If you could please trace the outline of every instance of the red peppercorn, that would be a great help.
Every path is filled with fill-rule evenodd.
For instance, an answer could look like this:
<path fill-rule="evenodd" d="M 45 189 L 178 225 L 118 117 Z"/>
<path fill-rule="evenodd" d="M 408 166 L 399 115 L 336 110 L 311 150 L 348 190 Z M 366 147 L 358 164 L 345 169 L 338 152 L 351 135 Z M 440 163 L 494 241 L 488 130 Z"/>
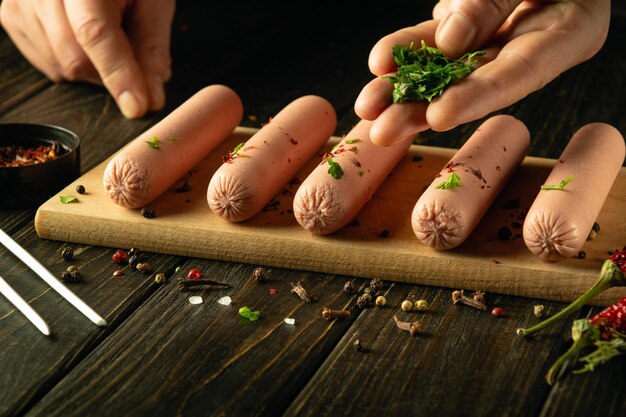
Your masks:
<path fill-rule="evenodd" d="M 491 314 L 496 317 L 499 317 L 503 315 L 504 314 L 504 310 L 503 309 L 499 307 L 496 307 L 492 309 Z"/>
<path fill-rule="evenodd" d="M 278 290 L 274 288 L 270 288 L 270 290 L 269 291 L 271 295 L 276 295 L 278 292 Z"/>
<path fill-rule="evenodd" d="M 112 256 L 112 259 L 114 262 L 119 264 L 122 263 L 126 261 L 128 257 L 125 251 L 121 250 L 117 250 Z"/>
<path fill-rule="evenodd" d="M 202 278 L 202 274 L 201 271 L 195 268 L 193 268 L 188 271 L 187 278 L 193 280 L 197 280 Z"/>
<path fill-rule="evenodd" d="M 118 269 L 113 272 L 113 276 L 121 276 L 123 275 L 123 271 L 120 269 Z"/>

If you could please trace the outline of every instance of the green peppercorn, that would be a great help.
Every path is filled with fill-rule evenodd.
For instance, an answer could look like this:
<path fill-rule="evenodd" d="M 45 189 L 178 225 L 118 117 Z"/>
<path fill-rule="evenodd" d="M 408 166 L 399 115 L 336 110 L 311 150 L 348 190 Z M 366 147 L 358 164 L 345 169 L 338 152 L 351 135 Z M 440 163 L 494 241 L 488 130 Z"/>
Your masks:
<path fill-rule="evenodd" d="M 415 301 L 415 307 L 417 311 L 426 311 L 428 308 L 428 304 L 426 300 L 422 299 Z"/>
<path fill-rule="evenodd" d="M 401 309 L 404 311 L 411 311 L 413 308 L 414 303 L 410 300 L 404 300 L 401 304 Z"/>
<path fill-rule="evenodd" d="M 71 261 L 73 258 L 74 252 L 73 248 L 68 246 L 68 247 L 63 248 L 62 254 L 62 258 L 67 261 Z"/>
<path fill-rule="evenodd" d="M 378 296 L 375 301 L 376 306 L 381 307 L 385 306 L 386 304 L 386 299 L 385 297 L 381 295 L 382 296 Z"/>
<path fill-rule="evenodd" d="M 71 265 L 67 267 L 67 272 L 70 273 L 71 273 L 78 270 L 78 266 L 77 268 L 75 265 Z"/>

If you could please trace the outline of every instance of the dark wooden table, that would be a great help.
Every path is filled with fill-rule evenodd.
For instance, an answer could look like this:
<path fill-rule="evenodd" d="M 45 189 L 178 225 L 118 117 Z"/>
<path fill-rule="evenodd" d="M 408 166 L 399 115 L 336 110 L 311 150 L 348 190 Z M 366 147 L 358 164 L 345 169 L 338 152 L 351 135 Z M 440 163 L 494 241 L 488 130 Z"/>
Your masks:
<path fill-rule="evenodd" d="M 0 226 L 57 275 L 67 267 L 60 254 L 64 246 L 85 248 L 75 259 L 86 281 L 71 288 L 109 321 L 109 327 L 97 328 L 5 249 L 0 249 L 0 274 L 51 324 L 55 336 L 46 338 L 0 296 L 0 415 L 59 416 L 353 415 L 522 416 L 626 416 L 626 358 L 620 357 L 584 376 L 567 373 L 552 388 L 543 379 L 550 364 L 568 348 L 572 317 L 530 340 L 517 337 L 514 329 L 534 323 L 532 304 L 542 303 L 552 313 L 564 304 L 488 293 L 488 304 L 501 306 L 506 312 L 502 318 L 451 302 L 451 289 L 386 282 L 387 308 L 359 309 L 355 297 L 341 292 L 347 277 L 267 267 L 269 281 L 260 284 L 251 277 L 256 266 L 148 253 L 143 258 L 168 277 L 167 284 L 157 285 L 153 275 L 135 274 L 113 279 L 111 256 L 116 249 L 42 240 L 34 233 L 34 209 L 0 210 Z M 329 99 L 339 113 L 338 135 L 345 133 L 358 120 L 351 107 L 362 86 L 371 79 L 366 62 L 370 48 L 382 35 L 428 18 L 432 4 L 402 2 L 350 7 L 318 2 L 277 6 L 272 3 L 204 6 L 202 1 L 179 1 L 173 32 L 174 77 L 167 87 L 168 108 L 138 120 L 126 121 L 104 89 L 86 84 L 52 84 L 24 60 L 4 32 L 0 32 L 0 122 L 42 122 L 64 126 L 82 137 L 82 173 L 86 172 L 207 84 L 228 84 L 240 94 L 245 106 L 244 125 L 258 127 L 293 99 L 305 94 L 318 94 Z M 605 121 L 626 133 L 626 61 L 624 54 L 626 19 L 624 6 L 614 7 L 608 40 L 599 54 L 504 111 L 525 121 L 533 135 L 532 155 L 556 158 L 574 131 L 587 122 Z M 187 301 L 189 294 L 178 291 L 175 280 L 193 267 L 232 285 L 232 290 L 197 291 L 206 301 L 196 307 Z M 403 299 L 428 299 L 431 310 L 423 316 L 424 334 L 415 338 L 397 330 L 392 318 Z M 459 147 L 477 127 L 478 121 L 441 134 L 426 131 L 427 145 Z M 234 309 L 221 308 L 215 301 L 225 294 L 262 312 L 262 318 L 253 324 L 241 320 Z M 320 314 L 323 305 L 348 308 L 352 314 L 348 320 L 328 322 Z M 289 292 L 291 282 L 301 281 L 320 301 L 308 305 Z M 283 317 L 297 316 L 296 326 L 283 325 Z M 357 338 L 368 351 L 359 353 L 352 345 Z M 362 289 L 370 281 L 365 277 L 354 281 Z M 585 307 L 577 317 L 599 311 Z"/>

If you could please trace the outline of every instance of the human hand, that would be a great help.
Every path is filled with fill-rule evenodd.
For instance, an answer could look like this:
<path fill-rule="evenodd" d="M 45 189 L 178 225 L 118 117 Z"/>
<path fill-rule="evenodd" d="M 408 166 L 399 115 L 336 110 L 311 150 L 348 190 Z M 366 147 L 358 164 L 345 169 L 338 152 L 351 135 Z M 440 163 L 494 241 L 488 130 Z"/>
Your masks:
<path fill-rule="evenodd" d="M 434 20 L 426 21 L 412 27 L 401 29 L 380 39 L 373 48 L 369 57 L 369 69 L 377 77 L 364 87 L 355 103 L 355 111 L 360 118 L 375 121 L 369 134 L 373 142 L 385 146 L 429 128 L 438 131 L 445 131 L 464 123 L 479 119 L 494 111 L 507 107 L 542 87 L 568 69 L 590 58 L 600 50 L 607 36 L 610 19 L 610 0 L 523 1 L 519 0 L 441 0 L 433 9 Z M 481 65 L 466 78 L 457 84 L 450 86 L 443 95 L 432 102 L 417 102 L 392 104 L 392 84 L 381 76 L 394 72 L 397 68 L 390 51 L 395 44 L 420 44 L 421 40 L 432 46 L 437 46 L 448 56 L 457 57 L 465 52 L 480 49 L 488 53 L 480 59 Z"/>
<path fill-rule="evenodd" d="M 165 96 L 163 85 L 171 76 L 170 38 L 172 21 L 175 7 L 175 0 L 5 0 L 0 3 L 0 23 L 28 61 L 54 82 L 68 81 L 84 81 L 105 86 L 115 100 L 124 116 L 128 118 L 139 118 L 148 110 L 158 110 L 164 106 Z"/>

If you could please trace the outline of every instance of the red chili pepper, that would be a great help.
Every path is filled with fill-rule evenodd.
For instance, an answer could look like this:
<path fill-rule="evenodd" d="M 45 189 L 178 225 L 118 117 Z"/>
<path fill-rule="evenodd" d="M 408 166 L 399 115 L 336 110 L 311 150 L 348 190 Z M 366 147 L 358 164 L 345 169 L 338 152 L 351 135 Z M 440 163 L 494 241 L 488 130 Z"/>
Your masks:
<path fill-rule="evenodd" d="M 594 285 L 578 298 L 558 313 L 543 321 L 527 329 L 522 328 L 517 330 L 518 335 L 522 335 L 526 336 L 536 332 L 548 326 L 558 320 L 566 317 L 577 311 L 585 305 L 597 295 L 609 288 L 616 287 L 626 286 L 626 249 L 612 254 L 604 263 L 601 270 L 599 278 Z"/>

